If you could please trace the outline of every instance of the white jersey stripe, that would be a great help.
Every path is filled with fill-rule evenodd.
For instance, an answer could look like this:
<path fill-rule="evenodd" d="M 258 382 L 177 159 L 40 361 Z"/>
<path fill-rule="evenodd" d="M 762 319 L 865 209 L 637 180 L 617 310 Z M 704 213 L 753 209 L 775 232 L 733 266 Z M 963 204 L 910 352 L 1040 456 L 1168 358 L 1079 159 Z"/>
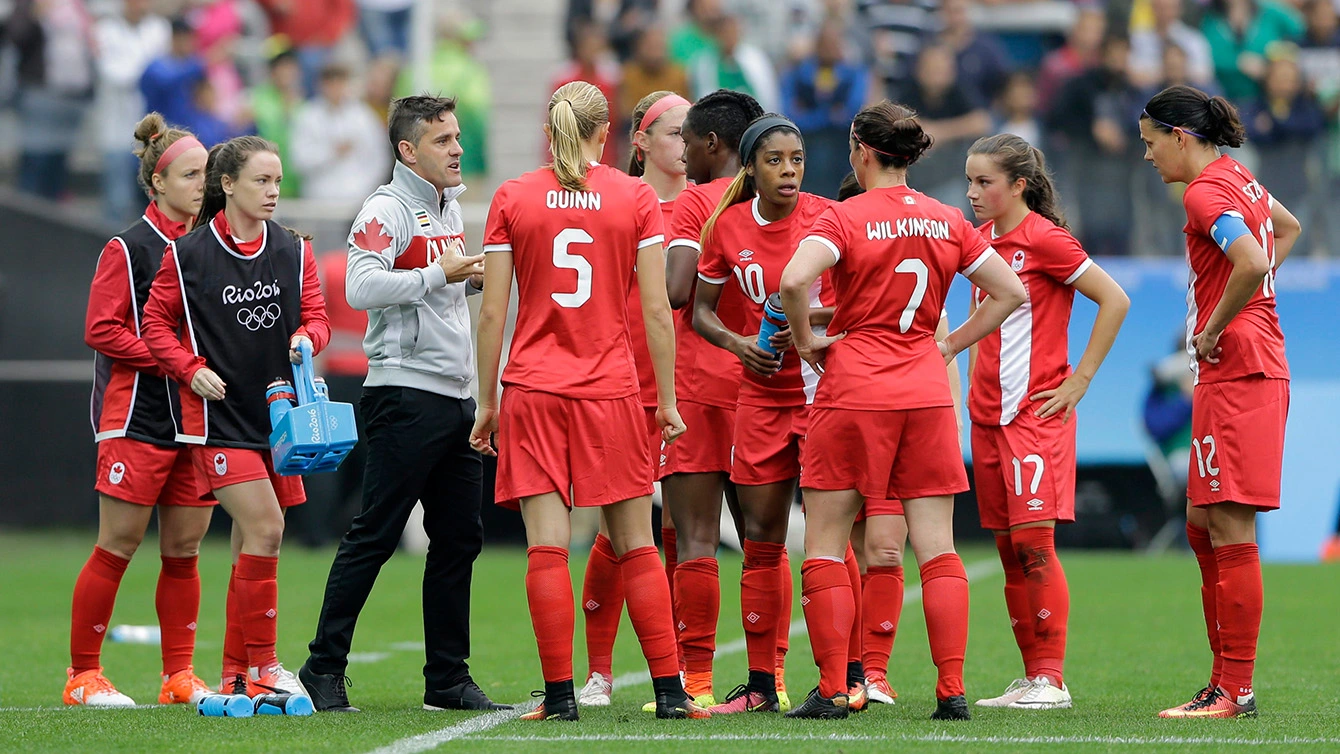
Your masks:
<path fill-rule="evenodd" d="M 802 359 L 800 364 L 803 387 L 807 406 L 813 403 L 820 377 L 807 362 Z M 822 307 L 821 297 L 822 285 L 822 276 L 814 281 L 809 292 L 809 303 L 811 308 L 817 308 Z M 815 335 L 821 337 L 826 335 L 826 326 L 817 326 L 812 328 Z"/>
<path fill-rule="evenodd" d="M 1193 342 L 1198 318 L 1198 309 L 1196 293 L 1197 276 L 1194 268 L 1191 263 L 1189 251 L 1188 252 L 1188 288 L 1187 297 L 1188 311 L 1185 328 L 1185 345 L 1186 351 L 1191 358 L 1189 368 L 1193 375 L 1193 384 L 1198 384 L 1198 362 Z"/>
<path fill-rule="evenodd" d="M 1065 285 L 1073 285 L 1077 279 L 1089 270 L 1093 263 L 1092 258 L 1086 258 L 1081 264 L 1064 282 Z"/>
<path fill-rule="evenodd" d="M 1033 320 L 1031 300 L 1027 300 L 1007 318 L 1000 328 L 1000 357 L 1001 425 L 1007 425 L 1017 416 L 1021 404 L 1026 397 L 1031 379 L 1032 340 Z"/>

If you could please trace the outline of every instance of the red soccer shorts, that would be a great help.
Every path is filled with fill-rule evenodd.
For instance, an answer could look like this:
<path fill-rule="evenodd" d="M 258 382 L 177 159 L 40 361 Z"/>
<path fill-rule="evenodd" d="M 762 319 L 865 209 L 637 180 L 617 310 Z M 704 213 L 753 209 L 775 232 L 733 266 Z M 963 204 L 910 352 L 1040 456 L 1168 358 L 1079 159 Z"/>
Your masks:
<path fill-rule="evenodd" d="M 1223 382 L 1199 384 L 1194 388 L 1192 419 L 1192 449 L 1189 466 L 1188 497 L 1197 508 L 1223 502 L 1233 502 L 1254 506 L 1261 510 L 1279 509 L 1286 420 L 1289 406 L 1289 380 L 1253 376 Z"/>
<path fill-rule="evenodd" d="M 495 503 L 518 510 L 520 499 L 557 491 L 568 506 L 596 507 L 652 494 L 651 456 L 647 438 L 646 413 L 637 395 L 611 400 L 581 400 L 513 387 L 504 388 L 500 409 L 497 439 L 498 462 Z"/>
<path fill-rule="evenodd" d="M 861 522 L 868 518 L 878 516 L 904 516 L 905 512 L 900 499 L 867 499 L 862 508 L 856 515 L 855 522 Z"/>
<path fill-rule="evenodd" d="M 732 446 L 735 422 L 735 408 L 725 408 L 689 401 L 680 401 L 677 406 L 687 430 L 675 443 L 661 450 L 663 458 L 659 472 L 660 479 L 676 473 L 730 473 L 732 466 Z"/>
<path fill-rule="evenodd" d="M 822 490 L 857 490 L 868 499 L 910 499 L 954 494 L 968 489 L 953 408 L 945 406 L 914 409 L 869 411 L 814 407 L 810 417 L 808 437 L 802 456 L 801 487 Z"/>
<path fill-rule="evenodd" d="M 771 407 L 740 404 L 736 409 L 731 472 L 729 477 L 733 483 L 745 485 L 765 485 L 796 478 L 800 475 L 800 457 L 805 440 L 809 414 L 809 406 Z"/>
<path fill-rule="evenodd" d="M 662 431 L 656 419 L 657 407 L 644 407 L 645 415 L 645 424 L 647 431 L 647 442 L 650 454 L 650 464 L 652 472 L 652 478 L 656 479 L 659 475 L 662 456 Z"/>
<path fill-rule="evenodd" d="M 197 494 L 190 449 L 179 446 L 162 446 L 123 437 L 105 439 L 98 443 L 97 464 L 95 489 L 101 493 L 120 500 L 142 505 L 211 506 L 214 501 L 202 501 Z"/>
<path fill-rule="evenodd" d="M 215 501 L 214 490 L 244 482 L 269 479 L 281 508 L 296 506 L 307 500 L 300 476 L 280 476 L 274 471 L 270 451 L 212 446 L 193 446 L 191 451 L 195 477 L 196 494 L 200 500 Z"/>
<path fill-rule="evenodd" d="M 1005 426 L 972 424 L 970 433 L 979 515 L 982 527 L 994 531 L 1006 531 L 1015 526 L 1043 521 L 1071 522 L 1075 521 L 1076 445 L 1076 416 L 1063 424 L 1059 416 L 1038 419 L 1030 414 L 1021 413 L 1009 424 Z"/>

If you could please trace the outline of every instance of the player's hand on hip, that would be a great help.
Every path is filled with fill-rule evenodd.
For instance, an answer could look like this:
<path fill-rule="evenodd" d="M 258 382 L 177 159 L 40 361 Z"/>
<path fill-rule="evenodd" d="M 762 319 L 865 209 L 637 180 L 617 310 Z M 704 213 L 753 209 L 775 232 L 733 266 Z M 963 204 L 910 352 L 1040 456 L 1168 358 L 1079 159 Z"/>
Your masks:
<path fill-rule="evenodd" d="M 686 432 L 686 427 L 676 407 L 658 407 L 656 414 L 656 421 L 661 428 L 662 440 L 667 445 L 671 444 Z"/>
<path fill-rule="evenodd" d="M 1204 329 L 1193 337 L 1193 343 L 1198 361 L 1206 361 L 1212 364 L 1218 364 L 1222 349 L 1218 345 L 1222 333 L 1212 333 Z"/>
<path fill-rule="evenodd" d="M 1076 406 L 1086 393 L 1090 383 L 1090 379 L 1083 375 L 1071 373 L 1057 388 L 1042 391 L 1034 395 L 1030 396 L 1030 400 L 1042 400 L 1047 401 L 1035 413 L 1038 418 L 1044 419 L 1062 412 L 1062 424 L 1066 423 L 1074 412 Z"/>
<path fill-rule="evenodd" d="M 222 379 L 209 368 L 205 367 L 198 370 L 192 378 L 190 386 L 193 392 L 207 400 L 221 401 L 226 397 L 226 385 Z"/>
<path fill-rule="evenodd" d="M 463 255 L 464 245 L 460 239 L 453 239 L 446 249 L 436 261 L 444 272 L 448 283 L 458 283 L 466 281 L 475 275 L 483 275 L 485 254 L 470 256 Z"/>
<path fill-rule="evenodd" d="M 499 422 L 497 408 L 482 406 L 477 409 L 477 414 L 475 424 L 471 432 L 469 440 L 471 447 L 485 456 L 496 456 L 497 452 L 492 443 L 492 436 L 498 429 Z"/>
<path fill-rule="evenodd" d="M 845 338 L 846 332 L 833 336 L 823 336 L 815 335 L 807 345 L 801 346 L 798 342 L 795 346 L 799 356 L 810 365 L 817 374 L 823 374 L 827 349 L 834 343 Z"/>
<path fill-rule="evenodd" d="M 290 346 L 289 359 L 292 364 L 298 364 L 302 363 L 302 357 L 299 348 L 299 344 L 305 341 L 309 350 L 314 350 L 313 344 L 311 340 L 308 336 L 299 334 L 292 337 L 290 341 Z"/>

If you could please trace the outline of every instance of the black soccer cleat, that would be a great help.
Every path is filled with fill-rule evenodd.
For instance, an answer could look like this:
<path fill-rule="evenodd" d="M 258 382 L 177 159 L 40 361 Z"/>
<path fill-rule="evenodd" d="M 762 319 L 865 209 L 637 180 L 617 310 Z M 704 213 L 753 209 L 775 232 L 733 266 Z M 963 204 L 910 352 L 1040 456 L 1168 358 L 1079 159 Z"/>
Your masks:
<path fill-rule="evenodd" d="M 822 696 L 816 686 L 809 694 L 802 704 L 785 713 L 785 717 L 790 718 L 813 719 L 845 719 L 849 716 L 848 695 L 840 693 L 830 698 Z"/>
<path fill-rule="evenodd" d="M 655 714 L 658 719 L 704 719 L 712 717 L 707 709 L 697 704 L 684 690 L 679 675 L 660 678 L 652 678 L 655 698 Z"/>
<path fill-rule="evenodd" d="M 937 701 L 937 709 L 929 718 L 933 720 L 971 720 L 971 714 L 966 699 L 963 695 L 958 695 Z"/>
<path fill-rule="evenodd" d="M 324 712 L 347 712 L 356 713 L 361 711 L 350 704 L 346 691 L 346 686 L 352 686 L 352 681 L 344 674 L 321 674 L 312 670 L 308 662 L 301 667 L 298 673 L 299 679 L 311 698 L 314 710 Z"/>
<path fill-rule="evenodd" d="M 489 711 L 512 710 L 514 706 L 493 702 L 473 680 L 467 677 L 465 681 L 444 690 L 430 690 L 425 692 L 423 709 L 428 710 L 454 710 Z"/>
<path fill-rule="evenodd" d="M 532 697 L 544 698 L 541 704 L 532 711 L 521 715 L 519 719 L 523 721 L 578 721 L 579 715 L 572 680 L 564 682 L 552 683 L 546 682 L 546 691 L 532 691 Z"/>

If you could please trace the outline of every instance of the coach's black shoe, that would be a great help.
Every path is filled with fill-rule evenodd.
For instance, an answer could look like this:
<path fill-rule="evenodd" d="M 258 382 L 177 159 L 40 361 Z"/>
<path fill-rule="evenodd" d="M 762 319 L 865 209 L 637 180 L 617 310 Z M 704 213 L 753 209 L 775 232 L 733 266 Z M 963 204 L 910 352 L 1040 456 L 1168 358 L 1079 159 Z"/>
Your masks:
<path fill-rule="evenodd" d="M 687 695 L 678 675 L 652 679 L 655 698 L 655 714 L 658 719 L 705 719 L 713 716 L 706 708 L 699 705 Z"/>
<path fill-rule="evenodd" d="M 937 701 L 937 709 L 929 718 L 935 720 L 971 720 L 971 714 L 966 699 L 963 695 L 958 695 Z"/>
<path fill-rule="evenodd" d="M 805 701 L 785 714 L 786 718 L 829 719 L 845 719 L 849 716 L 848 701 L 848 695 L 839 693 L 830 698 L 822 696 L 817 687 L 810 692 Z"/>
<path fill-rule="evenodd" d="M 544 698 L 541 704 L 532 711 L 521 715 L 519 719 L 523 721 L 577 721 L 579 717 L 573 681 L 569 680 L 564 682 L 551 683 L 547 681 L 545 691 L 532 691 L 532 697 Z"/>
<path fill-rule="evenodd" d="M 332 712 L 361 712 L 358 708 L 351 706 L 345 690 L 346 686 L 352 686 L 352 681 L 344 674 L 318 674 L 310 668 L 308 663 L 304 663 L 298 674 L 299 679 L 311 698 L 315 711 Z"/>
<path fill-rule="evenodd" d="M 493 702 L 472 679 L 468 678 L 461 683 L 444 690 L 431 690 L 425 692 L 423 709 L 428 710 L 458 710 L 491 711 L 512 710 L 514 706 Z"/>

